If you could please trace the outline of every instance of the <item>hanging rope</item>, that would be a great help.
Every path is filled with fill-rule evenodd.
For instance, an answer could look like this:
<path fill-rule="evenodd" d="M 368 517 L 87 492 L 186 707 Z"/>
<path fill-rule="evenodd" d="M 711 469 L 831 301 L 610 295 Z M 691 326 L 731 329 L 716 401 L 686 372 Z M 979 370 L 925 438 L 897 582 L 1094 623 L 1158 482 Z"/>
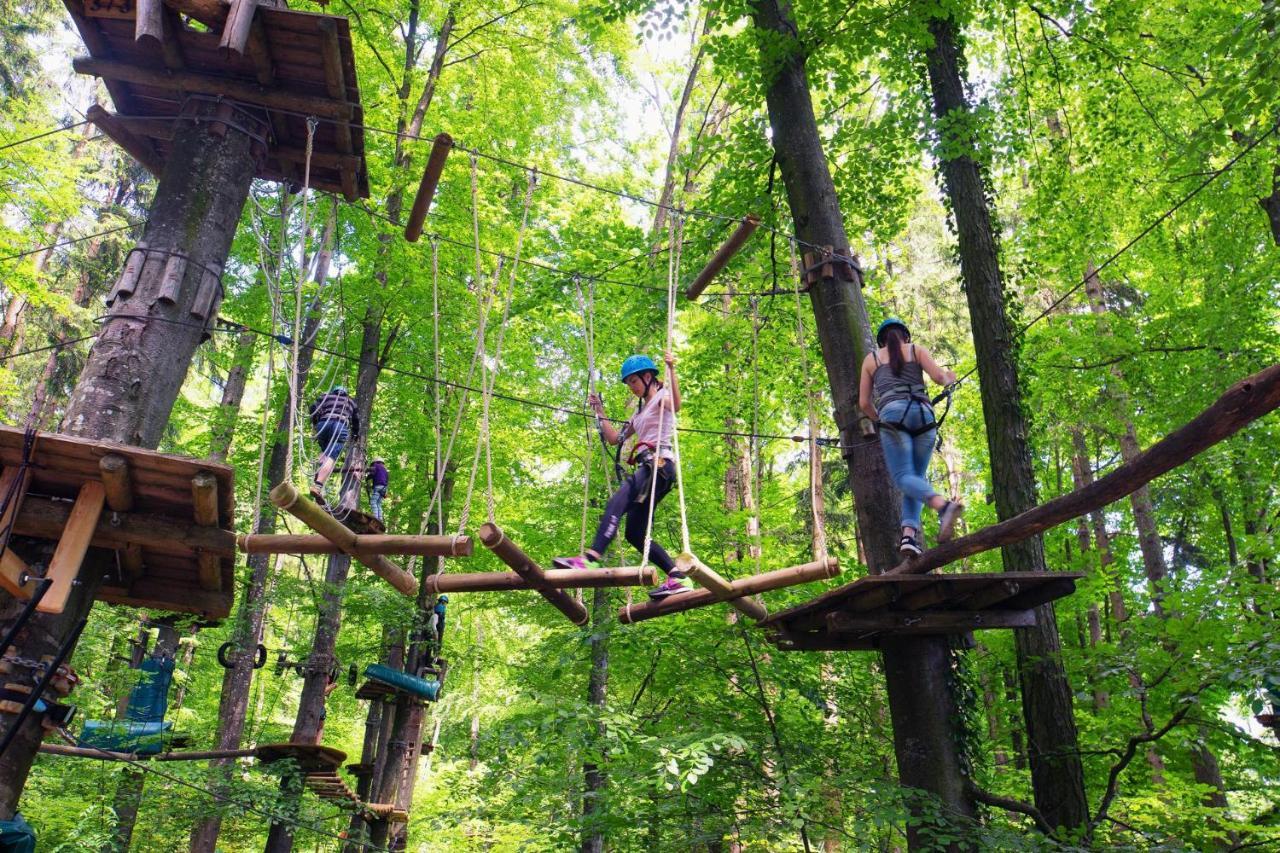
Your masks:
<path fill-rule="evenodd" d="M 579 277 L 575 276 L 573 280 L 578 301 L 583 317 L 584 342 L 587 368 L 587 390 L 589 398 L 596 393 L 593 331 L 594 311 L 594 281 L 590 284 L 585 295 Z M 586 444 L 584 460 L 583 499 L 579 553 L 585 555 L 589 507 L 591 469 L 595 454 L 590 419 L 583 419 Z"/>
<path fill-rule="evenodd" d="M 759 508 L 763 503 L 761 468 L 759 453 L 760 445 L 754 434 L 759 432 L 760 408 L 759 375 L 759 334 L 760 326 L 758 297 L 752 296 L 750 300 L 752 341 L 751 346 L 752 388 L 752 435 L 747 442 L 748 463 L 751 469 L 751 481 L 750 486 L 752 497 L 750 509 L 751 515 L 754 559 L 756 574 L 762 571 L 763 547 L 761 528 L 761 520 Z"/>
<path fill-rule="evenodd" d="M 668 311 L 665 352 L 671 352 L 674 347 L 674 338 L 677 309 L 677 294 L 679 283 L 683 243 L 684 219 L 683 214 L 673 217 L 672 249 L 669 253 L 669 267 L 667 307 Z M 682 553 L 692 553 L 688 523 L 686 499 L 683 481 L 677 417 L 673 406 L 672 413 L 672 446 L 679 504 L 682 542 Z"/>
<path fill-rule="evenodd" d="M 301 391 L 298 387 L 299 379 L 300 342 L 302 335 L 302 306 L 303 274 L 300 270 L 295 283 L 294 316 L 291 353 L 292 361 L 290 368 L 290 408 L 288 418 L 288 441 L 285 460 L 286 480 L 292 481 L 295 473 L 294 445 Z M 307 117 L 307 134 L 304 158 L 304 182 L 302 192 L 302 230 L 301 234 L 302 248 L 302 259 L 305 263 L 307 244 L 307 219 L 311 162 L 317 121 L 315 116 Z M 281 209 L 282 220 L 281 251 L 283 256 L 287 205 L 282 204 Z"/>
<path fill-rule="evenodd" d="M 813 531 L 813 555 L 816 561 L 825 561 L 829 555 L 823 508 L 822 462 L 817 439 L 818 419 L 816 404 L 816 394 L 813 389 L 807 350 L 801 296 L 799 266 L 795 240 L 788 240 L 792 278 L 795 284 L 793 292 L 796 320 L 796 338 L 802 370 L 807 407 L 809 466 L 809 482 Z"/>

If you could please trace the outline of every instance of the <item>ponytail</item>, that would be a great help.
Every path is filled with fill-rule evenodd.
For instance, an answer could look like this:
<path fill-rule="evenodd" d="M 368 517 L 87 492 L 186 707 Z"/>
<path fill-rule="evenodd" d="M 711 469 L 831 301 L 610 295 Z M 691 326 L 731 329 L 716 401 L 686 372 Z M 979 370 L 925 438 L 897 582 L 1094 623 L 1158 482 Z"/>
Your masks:
<path fill-rule="evenodd" d="M 900 375 L 905 361 L 905 356 L 903 345 L 909 337 L 903 328 L 895 325 L 884 330 L 885 347 L 888 351 L 889 364 L 894 375 Z"/>

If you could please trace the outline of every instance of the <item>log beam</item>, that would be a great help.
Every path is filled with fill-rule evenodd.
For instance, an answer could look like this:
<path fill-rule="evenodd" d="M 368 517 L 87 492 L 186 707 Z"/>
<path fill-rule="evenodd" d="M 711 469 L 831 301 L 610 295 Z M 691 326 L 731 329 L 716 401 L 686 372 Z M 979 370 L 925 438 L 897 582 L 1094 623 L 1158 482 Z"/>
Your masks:
<path fill-rule="evenodd" d="M 128 459 L 121 455 L 112 453 L 104 456 L 99 460 L 99 469 L 105 490 L 106 505 L 114 512 L 128 512 L 133 509 L 134 501 L 132 478 Z"/>
<path fill-rule="evenodd" d="M 83 484 L 71 509 L 45 575 L 53 582 L 37 607 L 37 611 L 45 613 L 62 613 L 72 589 L 73 582 L 78 578 L 82 564 L 100 519 L 105 502 L 105 488 L 101 481 L 91 480 Z"/>
<path fill-rule="evenodd" d="M 638 567 L 589 569 L 585 570 L 546 570 L 544 574 L 547 586 L 557 589 L 578 588 L 597 588 L 653 585 L 656 581 L 656 570 L 650 566 L 642 570 Z M 429 594 L 538 589 L 521 575 L 514 572 L 446 573 L 431 575 L 426 579 L 426 588 Z"/>
<path fill-rule="evenodd" d="M 90 542 L 91 547 L 118 550 L 136 544 L 157 552 L 177 556 L 190 556 L 193 550 L 202 549 L 223 557 L 235 557 L 235 533 L 215 528 L 205 528 L 163 517 L 137 513 L 116 513 L 99 519 Z M 14 522 L 13 534 L 53 540 L 58 539 L 69 520 L 70 510 L 66 502 L 38 496 L 27 496 Z"/>
<path fill-rule="evenodd" d="M 219 518 L 218 507 L 218 486 L 216 476 L 207 472 L 200 472 L 191 480 L 194 518 L 197 525 L 204 527 L 217 527 Z M 221 559 L 216 555 L 197 550 L 198 577 L 201 588 L 208 591 L 218 591 L 221 587 Z"/>
<path fill-rule="evenodd" d="M 753 214 L 744 218 L 729 238 L 719 249 L 686 290 L 686 298 L 691 301 L 697 300 L 716 275 L 726 266 L 728 262 L 745 244 L 760 224 L 760 218 Z"/>
<path fill-rule="evenodd" d="M 78 57 L 73 60 L 73 68 L 77 73 L 169 90 L 179 89 L 200 94 L 221 95 L 234 100 L 263 107 L 304 113 L 341 121 L 349 121 L 353 111 L 352 103 L 304 95 L 277 88 L 250 84 L 228 78 L 189 71 L 157 71 L 123 62 L 86 57 Z"/>
<path fill-rule="evenodd" d="M 423 226 L 449 153 L 453 145 L 453 138 L 448 134 L 442 132 L 435 137 L 430 154 L 405 227 L 404 235 L 407 242 L 415 242 L 420 238 Z"/>
<path fill-rule="evenodd" d="M 585 606 L 562 591 L 551 586 L 543 569 L 533 561 L 494 524 L 486 523 L 479 529 L 479 536 L 483 544 L 543 595 L 547 600 L 576 625 L 583 626 L 589 622 L 589 616 Z"/>
<path fill-rule="evenodd" d="M 367 555 L 390 555 L 448 557 L 467 557 L 473 554 L 473 541 L 467 536 L 356 534 L 353 546 L 357 552 Z M 246 553 L 320 554 L 324 555 L 345 553 L 338 545 L 322 535 L 294 534 L 248 534 L 237 537 L 237 547 Z"/>
<path fill-rule="evenodd" d="M 692 553 L 684 552 L 676 559 L 677 569 L 685 573 L 703 587 L 716 595 L 718 600 L 724 600 L 748 617 L 758 621 L 767 617 L 767 610 L 759 601 L 745 597 L 735 597 L 732 584 L 699 560 Z"/>
<path fill-rule="evenodd" d="M 937 611 L 920 613 L 882 612 L 872 614 L 837 611 L 827 615 L 826 626 L 829 634 L 939 634 L 962 633 L 979 629 L 1012 628 L 1032 627 L 1035 623 L 1035 614 L 1032 609 L 1020 610 L 954 611 Z"/>
<path fill-rule="evenodd" d="M 384 579 L 405 596 L 412 598 L 417 595 L 417 582 L 413 575 L 392 563 L 381 555 L 360 553 L 355 546 L 360 537 L 310 499 L 300 494 L 290 482 L 283 482 L 271 490 L 270 497 L 273 503 L 331 541 L 345 553 L 354 558 Z"/>
<path fill-rule="evenodd" d="M 86 117 L 91 121 L 107 136 L 153 175 L 158 178 L 163 170 L 163 162 L 149 140 L 133 133 L 122 121 L 99 105 L 94 103 L 86 113 Z"/>
<path fill-rule="evenodd" d="M 738 579 L 730 582 L 732 593 L 737 596 L 753 595 L 767 591 L 834 577 L 840 572 L 839 565 L 835 557 L 821 560 Z M 707 606 L 720 600 L 715 593 L 705 589 L 680 594 L 623 608 L 619 611 L 618 618 L 625 625 L 657 617 Z"/>
<path fill-rule="evenodd" d="M 258 3 L 257 0 L 231 0 L 230 9 L 222 31 L 219 47 L 223 50 L 239 56 L 245 55 L 250 35 L 251 26 L 255 18 Z"/>

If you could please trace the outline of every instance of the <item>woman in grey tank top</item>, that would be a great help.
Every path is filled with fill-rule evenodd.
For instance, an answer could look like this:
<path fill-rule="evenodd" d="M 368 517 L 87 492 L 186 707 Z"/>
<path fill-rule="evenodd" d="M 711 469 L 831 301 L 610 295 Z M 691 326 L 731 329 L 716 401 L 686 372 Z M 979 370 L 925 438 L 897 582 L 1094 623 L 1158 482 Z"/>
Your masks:
<path fill-rule="evenodd" d="M 881 324 L 877 332 L 878 349 L 867 355 L 862 366 L 858 404 L 870 418 L 880 424 L 880 440 L 888 471 L 902 495 L 900 552 L 907 557 L 921 554 L 921 511 L 925 504 L 939 513 L 938 543 L 949 541 L 963 507 L 957 500 L 949 500 L 934 491 L 926 476 L 937 436 L 936 420 L 924 383 L 925 372 L 937 384 L 946 385 L 956 381 L 955 372 L 939 367 L 927 349 L 912 343 L 909 330 L 903 321 L 891 316 Z"/>

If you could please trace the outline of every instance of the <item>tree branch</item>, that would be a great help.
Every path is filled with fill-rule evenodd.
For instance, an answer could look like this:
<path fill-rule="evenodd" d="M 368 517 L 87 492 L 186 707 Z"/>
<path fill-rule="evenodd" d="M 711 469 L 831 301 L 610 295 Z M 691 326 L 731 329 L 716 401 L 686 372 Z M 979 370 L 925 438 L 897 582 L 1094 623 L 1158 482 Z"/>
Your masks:
<path fill-rule="evenodd" d="M 966 786 L 969 795 L 976 801 L 983 804 L 1019 813 L 1031 818 L 1039 831 L 1048 836 L 1052 837 L 1054 831 L 1038 808 L 1031 804 L 1015 799 L 1002 796 L 986 791 L 971 781 Z"/>

